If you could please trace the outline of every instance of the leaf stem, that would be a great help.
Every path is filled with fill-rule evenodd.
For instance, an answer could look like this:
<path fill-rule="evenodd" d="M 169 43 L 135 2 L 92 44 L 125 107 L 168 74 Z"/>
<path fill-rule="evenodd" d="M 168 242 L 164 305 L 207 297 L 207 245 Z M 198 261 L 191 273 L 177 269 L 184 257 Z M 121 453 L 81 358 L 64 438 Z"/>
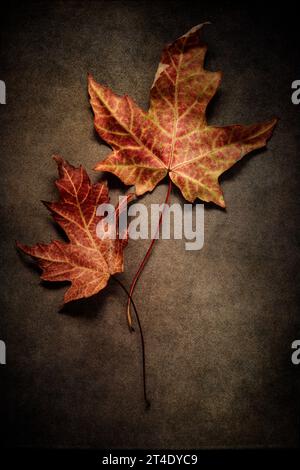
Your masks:
<path fill-rule="evenodd" d="M 149 258 L 153 248 L 155 242 L 157 238 L 162 221 L 165 205 L 168 203 L 171 191 L 172 183 L 171 179 L 169 177 L 169 182 L 163 210 L 160 215 L 158 226 L 154 238 L 152 238 L 151 242 L 145 255 L 139 266 L 139 267 L 131 283 L 127 303 L 127 321 L 130 331 L 134 331 L 132 324 L 132 320 L 130 306 L 132 302 L 133 306 L 132 297 L 133 293 L 139 278 Z"/>
<path fill-rule="evenodd" d="M 118 278 L 113 275 L 111 275 L 111 277 L 123 290 L 126 294 L 130 303 L 132 304 L 135 314 L 139 329 L 140 333 L 141 342 L 142 350 L 142 359 L 143 381 L 143 387 L 144 399 L 146 407 L 146 409 L 150 408 L 150 402 L 147 397 L 146 376 L 146 370 L 145 349 L 145 344 L 143 332 L 142 327 L 138 313 L 134 302 L 130 294 L 127 289 L 124 285 Z"/>

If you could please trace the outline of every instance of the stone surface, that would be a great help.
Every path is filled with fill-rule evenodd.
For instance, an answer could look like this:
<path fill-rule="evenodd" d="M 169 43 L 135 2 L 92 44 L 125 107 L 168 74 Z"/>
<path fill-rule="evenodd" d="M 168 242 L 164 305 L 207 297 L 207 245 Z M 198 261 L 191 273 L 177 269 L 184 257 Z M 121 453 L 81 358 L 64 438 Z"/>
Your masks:
<path fill-rule="evenodd" d="M 1 297 L 0 338 L 7 343 L 7 366 L 1 366 L 1 425 L 5 423 L 7 445 L 46 447 L 128 447 L 157 448 L 297 446 L 299 441 L 299 370 L 291 364 L 291 343 L 299 334 L 298 290 L 299 276 L 299 109 L 291 103 L 291 82 L 300 77 L 296 65 L 296 41 L 292 23 L 283 31 L 282 12 L 260 12 L 256 6 L 242 8 L 204 1 L 191 3 L 150 1 L 42 2 L 14 5 L 2 17 L 1 78 L 7 85 L 7 104 L 0 107 L 1 158 Z M 94 182 L 101 177 L 90 170 L 109 150 L 95 135 L 86 89 L 88 70 L 99 81 L 110 86 L 117 92 L 130 94 L 140 106 L 147 108 L 148 96 L 163 45 L 179 36 L 196 24 L 208 20 L 214 24 L 206 28 L 205 37 L 209 47 L 206 65 L 208 69 L 224 71 L 223 83 L 209 110 L 209 122 L 218 125 L 257 122 L 277 116 L 281 119 L 267 149 L 248 156 L 221 179 L 228 210 L 205 206 L 205 247 L 199 252 L 185 252 L 183 241 L 158 241 L 135 294 L 146 337 L 149 394 L 152 402 L 152 408 L 145 413 L 142 398 L 139 336 L 129 335 L 125 320 L 125 297 L 117 286 L 111 283 L 106 291 L 93 298 L 67 306 L 58 314 L 64 287 L 40 285 L 38 274 L 15 252 L 15 239 L 30 244 L 60 236 L 40 200 L 54 200 L 56 169 L 50 155 L 58 152 L 73 164 L 84 163 Z M 119 277 L 128 285 L 148 246 L 148 241 L 130 242 L 126 255 L 126 273 Z M 164 201 L 167 186 L 165 182 L 141 200 L 147 204 Z M 115 177 L 108 177 L 115 198 L 127 189 Z M 184 203 L 181 195 L 174 188 L 170 201 Z"/>

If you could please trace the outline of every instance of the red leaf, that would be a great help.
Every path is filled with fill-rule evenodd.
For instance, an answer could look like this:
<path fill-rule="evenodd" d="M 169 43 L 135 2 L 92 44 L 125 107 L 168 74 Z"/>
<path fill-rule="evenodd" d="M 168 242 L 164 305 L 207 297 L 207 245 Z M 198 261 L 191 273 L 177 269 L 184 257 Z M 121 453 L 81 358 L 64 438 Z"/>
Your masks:
<path fill-rule="evenodd" d="M 56 240 L 48 244 L 38 244 L 31 247 L 17 242 L 17 246 L 26 253 L 36 259 L 42 271 L 41 279 L 48 281 L 71 281 L 71 286 L 64 295 L 64 303 L 77 299 L 94 295 L 106 286 L 110 275 L 123 271 L 123 251 L 127 243 L 127 239 L 101 239 L 97 237 L 96 227 L 101 218 L 96 215 L 97 207 L 101 204 L 109 202 L 108 189 L 106 184 L 99 183 L 92 185 L 86 172 L 82 166 L 75 168 L 60 157 L 55 155 L 54 159 L 57 163 L 60 178 L 55 182 L 60 194 L 60 202 L 44 202 L 45 206 L 49 209 L 55 221 L 62 227 L 70 242 L 66 243 Z M 127 201 L 131 199 L 133 195 L 128 195 Z"/>
<path fill-rule="evenodd" d="M 164 49 L 150 94 L 150 108 L 147 113 L 140 109 L 132 99 L 126 95 L 121 97 L 113 93 L 111 89 L 99 84 L 89 75 L 89 87 L 90 101 L 95 115 L 94 124 L 99 135 L 113 148 L 113 152 L 102 162 L 98 163 L 94 169 L 114 173 L 126 184 L 135 186 L 137 195 L 150 191 L 168 174 L 187 200 L 193 202 L 197 197 L 205 201 L 211 201 L 223 207 L 225 203 L 218 179 L 221 174 L 227 170 L 246 154 L 255 149 L 265 146 L 272 133 L 276 119 L 261 123 L 247 126 L 235 125 L 224 127 L 208 126 L 205 117 L 206 108 L 219 86 L 221 79 L 221 72 L 209 72 L 203 68 L 206 48 L 199 35 L 203 25 L 198 25 Z"/>

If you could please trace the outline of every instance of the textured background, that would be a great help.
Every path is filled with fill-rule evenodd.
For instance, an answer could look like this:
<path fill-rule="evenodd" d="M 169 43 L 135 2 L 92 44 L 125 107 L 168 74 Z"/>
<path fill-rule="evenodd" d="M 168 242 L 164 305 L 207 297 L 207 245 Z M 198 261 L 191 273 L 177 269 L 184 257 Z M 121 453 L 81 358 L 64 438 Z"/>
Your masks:
<path fill-rule="evenodd" d="M 291 364 L 291 342 L 300 336 L 297 296 L 299 257 L 299 107 L 291 105 L 291 81 L 300 78 L 296 65 L 296 24 L 292 24 L 293 10 L 260 12 L 256 6 L 241 8 L 224 2 L 202 1 L 197 2 L 119 1 L 10 3 L 10 8 L 2 15 L 0 77 L 7 84 L 7 106 L 0 106 L 1 158 L 1 255 L 2 259 L 0 336 L 7 344 L 7 366 L 0 366 L 1 394 L 1 427 L 5 429 L 7 445 L 87 447 L 215 447 L 297 446 L 299 442 L 299 370 Z M 205 38 L 209 46 L 206 68 L 224 71 L 223 83 L 209 110 L 209 122 L 215 124 L 249 123 L 277 116 L 281 119 L 267 149 L 245 158 L 221 179 L 228 208 L 225 212 L 207 204 L 205 212 L 205 245 L 200 252 L 185 252 L 183 241 L 159 241 L 136 291 L 136 299 L 146 334 L 148 378 L 152 409 L 145 413 L 142 401 L 139 336 L 128 334 L 124 313 L 125 299 L 118 286 L 111 284 L 106 291 L 86 301 L 74 303 L 58 313 L 65 287 L 40 286 L 38 275 L 15 251 L 14 239 L 32 243 L 59 236 L 40 200 L 57 198 L 53 183 L 57 170 L 50 157 L 57 151 L 74 164 L 81 162 L 89 169 L 110 151 L 95 136 L 86 89 L 86 73 L 91 71 L 97 80 L 112 87 L 116 92 L 129 94 L 145 109 L 162 47 L 196 24 L 207 20 L 214 24 L 205 29 Z M 128 284 L 148 245 L 147 241 L 131 242 L 126 252 L 126 273 L 120 277 Z M 163 202 L 166 191 L 166 182 L 142 199 L 146 204 Z M 115 197 L 127 189 L 111 176 L 109 180 Z M 172 202 L 184 202 L 175 188 L 171 197 Z M 101 176 L 90 171 L 95 182 Z"/>

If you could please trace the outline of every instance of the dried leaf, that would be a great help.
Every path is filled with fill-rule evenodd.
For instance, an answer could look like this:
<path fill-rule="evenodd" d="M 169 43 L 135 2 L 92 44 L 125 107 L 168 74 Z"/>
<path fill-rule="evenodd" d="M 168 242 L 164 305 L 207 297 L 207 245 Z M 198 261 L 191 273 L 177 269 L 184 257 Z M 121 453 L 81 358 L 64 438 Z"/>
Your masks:
<path fill-rule="evenodd" d="M 276 119 L 248 126 L 234 125 L 223 127 L 207 126 L 205 115 L 207 106 L 219 87 L 222 73 L 204 70 L 203 65 L 207 48 L 199 36 L 203 25 L 198 25 L 164 49 L 150 94 L 150 108 L 147 114 L 127 95 L 120 97 L 107 87 L 99 84 L 89 75 L 89 88 L 90 100 L 95 116 L 94 125 L 101 138 L 113 148 L 113 152 L 102 162 L 98 163 L 94 169 L 111 172 L 116 175 L 127 185 L 135 185 L 136 193 L 140 195 L 151 190 L 168 174 L 175 185 L 179 187 L 185 199 L 191 202 L 198 198 L 204 201 L 211 201 L 225 208 L 225 203 L 218 179 L 221 174 L 227 170 L 245 155 L 255 149 L 265 146 L 272 133 Z"/>
<path fill-rule="evenodd" d="M 127 238 L 105 239 L 98 239 L 96 232 L 96 227 L 101 218 L 96 215 L 97 207 L 101 204 L 109 202 L 108 188 L 106 184 L 99 183 L 92 185 L 86 172 L 82 166 L 75 168 L 58 156 L 53 157 L 57 163 L 60 178 L 56 182 L 60 197 L 59 202 L 44 202 L 55 220 L 65 232 L 70 242 L 66 243 L 56 240 L 48 244 L 38 244 L 31 247 L 17 242 L 17 246 L 26 253 L 36 259 L 42 271 L 41 279 L 48 281 L 71 281 L 71 287 L 65 292 L 64 299 L 65 303 L 73 300 L 94 295 L 105 287 L 111 275 L 123 271 L 123 251 L 127 243 Z M 133 195 L 128 195 L 127 201 L 131 199 Z"/>

